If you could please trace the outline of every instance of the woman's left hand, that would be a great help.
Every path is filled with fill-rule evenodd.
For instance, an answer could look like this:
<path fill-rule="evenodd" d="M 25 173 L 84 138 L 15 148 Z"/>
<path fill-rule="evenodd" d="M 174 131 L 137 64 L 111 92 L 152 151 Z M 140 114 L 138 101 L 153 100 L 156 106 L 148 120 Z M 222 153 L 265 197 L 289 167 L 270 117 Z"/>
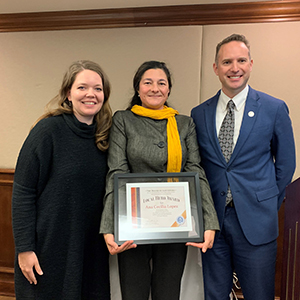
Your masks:
<path fill-rule="evenodd" d="M 211 249 L 213 246 L 215 235 L 215 230 L 206 230 L 204 233 L 204 242 L 202 243 L 197 243 L 189 242 L 185 244 L 188 246 L 193 246 L 201 249 L 204 254 L 207 250 L 207 249 Z"/>

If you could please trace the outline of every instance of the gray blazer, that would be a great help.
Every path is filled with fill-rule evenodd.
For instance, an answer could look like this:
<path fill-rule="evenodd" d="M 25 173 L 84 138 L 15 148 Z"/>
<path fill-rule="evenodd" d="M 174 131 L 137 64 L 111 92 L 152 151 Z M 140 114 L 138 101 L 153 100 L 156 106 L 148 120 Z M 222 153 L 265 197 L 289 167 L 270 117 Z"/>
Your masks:
<path fill-rule="evenodd" d="M 113 118 L 113 122 L 110 133 L 110 145 L 108 153 L 108 161 L 109 171 L 107 175 L 106 186 L 106 193 L 104 203 L 104 208 L 101 221 L 100 233 L 114 233 L 114 198 L 113 196 L 114 174 L 119 173 L 153 173 L 166 172 L 168 156 L 167 149 L 167 134 L 166 130 L 167 120 L 156 120 L 146 117 L 136 115 L 129 110 L 116 112 Z M 182 161 L 181 172 L 198 172 L 200 181 L 201 192 L 205 230 L 219 230 L 219 225 L 211 194 L 210 188 L 204 171 L 200 164 L 200 158 L 194 122 L 190 117 L 182 115 L 175 115 L 176 119 L 182 147 Z"/>

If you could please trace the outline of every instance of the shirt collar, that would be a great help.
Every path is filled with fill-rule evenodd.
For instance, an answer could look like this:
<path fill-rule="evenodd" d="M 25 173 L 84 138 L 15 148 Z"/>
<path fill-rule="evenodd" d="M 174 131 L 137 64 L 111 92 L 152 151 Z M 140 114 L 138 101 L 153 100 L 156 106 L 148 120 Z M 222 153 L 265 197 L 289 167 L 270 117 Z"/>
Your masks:
<path fill-rule="evenodd" d="M 243 106 L 244 105 L 248 94 L 249 88 L 249 87 L 247 84 L 246 86 L 242 91 L 232 98 L 229 98 L 221 89 L 221 93 L 219 99 L 219 104 L 222 111 L 225 112 L 227 107 L 227 104 L 230 99 L 232 99 L 235 105 L 235 110 L 239 111 Z"/>

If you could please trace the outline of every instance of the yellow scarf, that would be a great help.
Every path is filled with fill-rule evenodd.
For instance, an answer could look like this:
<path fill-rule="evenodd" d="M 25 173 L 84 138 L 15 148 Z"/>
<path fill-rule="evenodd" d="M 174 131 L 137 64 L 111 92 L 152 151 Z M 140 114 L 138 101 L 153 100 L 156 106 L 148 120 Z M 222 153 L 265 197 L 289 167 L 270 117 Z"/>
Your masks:
<path fill-rule="evenodd" d="M 159 120 L 166 119 L 168 120 L 167 125 L 167 135 L 168 151 L 168 155 L 167 172 L 180 172 L 181 170 L 182 156 L 182 152 L 179 134 L 175 117 L 175 114 L 179 114 L 178 111 L 166 106 L 162 110 L 158 110 L 148 109 L 139 105 L 134 105 L 131 110 L 134 113 L 140 116 L 148 117 L 154 119 Z"/>

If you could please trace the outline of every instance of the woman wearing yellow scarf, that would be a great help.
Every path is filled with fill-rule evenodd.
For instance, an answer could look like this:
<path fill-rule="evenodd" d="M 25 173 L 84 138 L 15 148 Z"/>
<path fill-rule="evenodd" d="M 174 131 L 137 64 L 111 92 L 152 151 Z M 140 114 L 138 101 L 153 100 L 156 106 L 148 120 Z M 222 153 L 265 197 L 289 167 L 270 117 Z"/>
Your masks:
<path fill-rule="evenodd" d="M 107 178 L 105 203 L 102 218 L 100 232 L 104 234 L 107 246 L 112 255 L 118 253 L 119 272 L 122 296 L 122 300 L 148 300 L 150 292 L 153 300 L 179 300 L 181 279 L 183 273 L 188 247 L 184 244 L 166 244 L 136 245 L 130 240 L 119 246 L 114 242 L 114 223 L 113 178 L 115 173 L 126 173 L 199 172 L 205 231 L 204 236 L 204 242 L 198 245 L 204 252 L 213 245 L 215 230 L 219 230 L 219 226 L 210 190 L 204 171 L 199 165 L 200 160 L 194 123 L 190 117 L 184 116 L 168 106 L 167 102 L 172 86 L 170 72 L 164 63 L 155 61 L 149 61 L 142 64 L 136 72 L 133 82 L 135 93 L 127 110 L 115 112 L 110 135 L 110 145 L 108 157 L 109 172 Z M 152 258 L 152 271 L 149 265 Z"/>

